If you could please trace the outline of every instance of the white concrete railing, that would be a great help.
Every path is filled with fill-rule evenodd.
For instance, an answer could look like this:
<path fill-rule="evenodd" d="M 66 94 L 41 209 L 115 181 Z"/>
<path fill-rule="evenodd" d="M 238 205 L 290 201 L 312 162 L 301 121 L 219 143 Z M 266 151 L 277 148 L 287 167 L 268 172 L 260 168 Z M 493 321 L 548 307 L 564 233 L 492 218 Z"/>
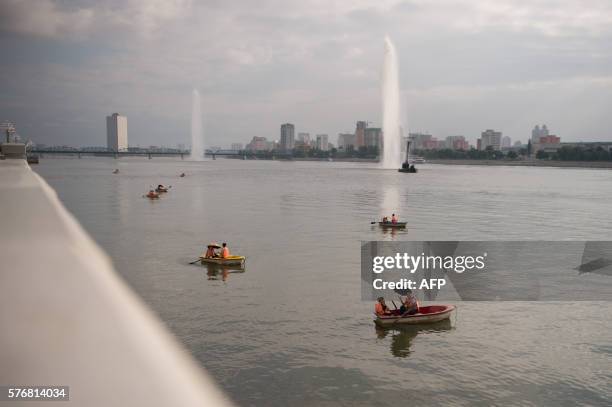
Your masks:
<path fill-rule="evenodd" d="M 43 179 L 31 170 L 24 160 L 2 160 L 0 166 L 0 385 L 60 385 L 70 387 L 70 401 L 57 405 L 88 406 L 222 406 L 231 404 L 190 356 L 118 276 L 107 257 L 62 205 L 56 194 Z"/>

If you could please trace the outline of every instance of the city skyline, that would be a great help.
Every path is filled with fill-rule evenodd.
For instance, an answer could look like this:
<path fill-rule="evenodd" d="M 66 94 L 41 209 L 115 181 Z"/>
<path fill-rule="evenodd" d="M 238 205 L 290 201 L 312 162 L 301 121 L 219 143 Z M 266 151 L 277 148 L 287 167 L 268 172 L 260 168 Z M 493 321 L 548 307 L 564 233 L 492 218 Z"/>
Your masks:
<path fill-rule="evenodd" d="M 16 122 L 22 136 L 45 144 L 100 145 L 105 133 L 99 118 L 111 111 L 120 111 L 130 118 L 130 138 L 135 145 L 188 144 L 191 88 L 196 87 L 202 91 L 205 133 L 213 145 L 247 141 L 254 135 L 272 138 L 279 124 L 290 120 L 301 133 L 336 135 L 350 131 L 355 116 L 381 124 L 380 81 L 384 34 L 389 34 L 398 48 L 404 129 L 435 134 L 440 138 L 463 134 L 472 144 L 484 128 L 500 129 L 514 140 L 526 140 L 535 122 L 550 123 L 566 141 L 611 140 L 612 118 L 606 113 L 612 99 L 612 30 L 607 22 L 612 16 L 612 4 L 593 2 L 587 14 L 581 1 L 565 1 L 553 6 L 546 1 L 524 3 L 514 14 L 511 2 L 447 1 L 431 4 L 410 1 L 340 2 L 325 10 L 306 2 L 289 4 L 266 1 L 260 4 L 206 5 L 186 1 L 124 2 L 91 3 L 42 0 L 39 8 L 28 7 L 27 3 L 16 0 L 3 5 L 1 49 L 7 57 L 0 64 L 4 87 L 0 105 L 3 118 Z"/>

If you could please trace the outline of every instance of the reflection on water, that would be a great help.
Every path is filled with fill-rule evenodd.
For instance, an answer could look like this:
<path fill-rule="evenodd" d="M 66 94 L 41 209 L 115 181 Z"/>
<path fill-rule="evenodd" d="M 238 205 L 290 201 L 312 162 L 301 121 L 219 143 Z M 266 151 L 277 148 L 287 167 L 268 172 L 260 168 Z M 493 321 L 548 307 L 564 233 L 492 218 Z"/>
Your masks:
<path fill-rule="evenodd" d="M 451 330 L 452 328 L 451 320 L 447 319 L 436 323 L 421 325 L 399 325 L 392 327 L 386 328 L 375 325 L 376 334 L 378 339 L 382 340 L 390 336 L 390 349 L 391 353 L 394 357 L 403 358 L 410 356 L 412 352 L 411 347 L 413 340 L 419 335 L 424 335 L 430 333 L 437 333 Z"/>
<path fill-rule="evenodd" d="M 225 283 L 228 279 L 230 274 L 234 274 L 238 273 L 241 274 L 246 272 L 245 267 L 235 266 L 227 266 L 212 264 L 207 264 L 202 266 L 207 270 L 206 274 L 209 280 L 217 280 L 221 279 Z"/>

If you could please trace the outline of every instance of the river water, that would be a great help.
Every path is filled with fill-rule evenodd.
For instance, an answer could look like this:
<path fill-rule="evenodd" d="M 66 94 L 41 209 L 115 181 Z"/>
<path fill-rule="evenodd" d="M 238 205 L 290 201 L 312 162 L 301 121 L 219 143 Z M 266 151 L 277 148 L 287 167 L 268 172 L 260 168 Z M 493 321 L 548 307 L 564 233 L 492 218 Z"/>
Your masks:
<path fill-rule="evenodd" d="M 612 302 L 460 302 L 452 321 L 421 329 L 377 330 L 372 322 L 373 303 L 361 301 L 360 241 L 373 240 L 612 240 L 612 170 L 424 165 L 416 175 L 378 169 L 374 164 L 224 160 L 192 162 L 171 159 L 109 158 L 59 159 L 45 158 L 34 169 L 55 188 L 63 202 L 113 260 L 118 271 L 239 405 L 446 405 L 612 405 Z M 246 271 L 209 269 L 191 264 L 210 240 L 227 241 L 233 253 L 247 256 Z M 369 223 L 393 211 L 409 224 L 406 231 L 385 233 Z M 156 202 L 143 198 L 150 185 L 171 184 L 171 191 Z"/>

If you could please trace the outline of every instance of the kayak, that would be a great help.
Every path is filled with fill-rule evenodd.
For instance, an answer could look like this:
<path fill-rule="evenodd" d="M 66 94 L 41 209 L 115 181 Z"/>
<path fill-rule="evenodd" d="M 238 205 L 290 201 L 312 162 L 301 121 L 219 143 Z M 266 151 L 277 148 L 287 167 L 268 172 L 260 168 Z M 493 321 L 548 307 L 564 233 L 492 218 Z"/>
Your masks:
<path fill-rule="evenodd" d="M 245 262 L 246 258 L 243 256 L 230 256 L 227 258 L 221 258 L 215 257 L 211 258 L 201 257 L 200 256 L 201 264 L 215 264 L 231 266 L 232 265 L 237 266 L 235 265 L 243 266 Z"/>
<path fill-rule="evenodd" d="M 158 193 L 164 193 L 168 192 L 168 188 L 156 188 L 155 192 L 156 191 Z"/>
<path fill-rule="evenodd" d="M 383 227 L 384 228 L 406 228 L 407 222 L 399 222 L 395 223 L 389 222 L 378 222 L 379 226 Z"/>
<path fill-rule="evenodd" d="M 391 315 L 377 316 L 374 321 L 378 326 L 385 327 L 392 326 L 398 324 L 424 324 L 433 323 L 449 319 L 452 311 L 456 309 L 454 305 L 434 305 L 430 306 L 425 306 L 419 307 L 419 312 L 415 314 L 411 315 L 400 316 L 399 310 L 393 310 Z"/>

